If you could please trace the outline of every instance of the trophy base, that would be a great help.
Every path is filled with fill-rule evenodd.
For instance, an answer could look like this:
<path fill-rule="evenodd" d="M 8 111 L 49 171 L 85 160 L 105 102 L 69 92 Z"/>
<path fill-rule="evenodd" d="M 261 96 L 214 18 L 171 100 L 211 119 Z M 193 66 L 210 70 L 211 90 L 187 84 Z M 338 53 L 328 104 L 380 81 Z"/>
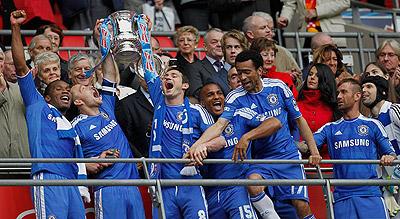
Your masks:
<path fill-rule="evenodd" d="M 136 63 L 140 58 L 141 57 L 139 53 L 135 51 L 118 51 L 114 56 L 115 59 L 118 64 L 128 65 L 131 63 Z"/>

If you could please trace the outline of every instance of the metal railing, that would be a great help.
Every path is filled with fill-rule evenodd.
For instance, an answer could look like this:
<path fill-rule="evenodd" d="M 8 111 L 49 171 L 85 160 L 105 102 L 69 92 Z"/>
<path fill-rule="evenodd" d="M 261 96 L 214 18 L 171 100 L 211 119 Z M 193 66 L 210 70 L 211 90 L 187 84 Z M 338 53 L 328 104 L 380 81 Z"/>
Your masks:
<path fill-rule="evenodd" d="M 43 158 L 27 158 L 25 159 L 11 158 L 0 159 L 0 168 L 16 167 L 23 167 L 25 168 L 33 163 L 115 163 L 119 162 L 128 163 L 142 163 L 144 167 L 147 179 L 134 179 L 112 180 L 95 179 L 79 180 L 48 180 L 14 179 L 6 179 L 0 180 L 0 186 L 78 186 L 82 185 L 89 186 L 151 186 L 155 188 L 154 193 L 159 203 L 160 214 L 161 218 L 165 218 L 165 211 L 161 191 L 162 186 L 193 186 L 197 185 L 206 186 L 249 186 L 308 185 L 323 186 L 323 190 L 326 203 L 328 218 L 334 219 L 333 200 L 331 186 L 376 186 L 399 185 L 400 180 L 362 179 L 328 179 L 324 178 L 320 167 L 313 168 L 318 173 L 319 179 L 294 180 L 290 179 L 259 180 L 239 179 L 166 179 L 150 179 L 147 170 L 148 163 L 189 163 L 190 159 L 167 159 L 145 158 L 129 158 L 107 159 L 99 159 L 55 158 L 51 159 Z M 204 164 L 273 164 L 307 164 L 309 160 L 262 160 L 254 159 L 235 162 L 227 159 L 205 159 Z M 379 164 L 380 160 L 322 160 L 320 164 Z M 395 160 L 393 164 L 400 164 L 400 161 Z"/>
<path fill-rule="evenodd" d="M 388 38 L 400 38 L 400 33 L 371 33 L 368 35 L 358 32 L 347 32 L 343 33 L 327 33 L 333 37 L 340 37 L 348 39 L 355 39 L 357 47 L 355 48 L 341 48 L 340 50 L 345 54 L 354 55 L 352 54 L 357 54 L 357 59 L 359 63 L 357 70 L 357 72 L 361 72 L 366 63 L 366 58 L 370 61 L 374 61 L 376 55 L 370 55 L 375 53 L 376 48 L 378 48 L 381 39 Z M 303 54 L 311 54 L 311 49 L 302 47 L 301 40 L 307 37 L 311 37 L 316 33 L 300 32 L 284 32 L 283 37 L 290 40 L 294 40 L 294 47 L 287 47 L 288 49 L 296 58 L 300 68 L 303 68 Z M 92 30 L 64 30 L 63 32 L 65 36 L 73 36 L 92 37 Z M 93 52 L 99 50 L 94 47 L 60 47 L 60 51 L 67 51 L 70 58 L 71 52 L 78 51 Z M 163 36 L 172 38 L 176 32 L 152 32 L 152 36 Z M 373 40 L 374 48 L 364 48 L 364 41 L 368 38 Z M 31 36 L 35 34 L 36 30 L 21 30 L 22 35 L 27 36 Z M 11 30 L 0 30 L 0 36 L 7 36 L 11 35 Z M 162 49 L 167 52 L 175 52 L 179 50 L 175 47 L 171 47 L 165 48 Z M 200 56 L 200 53 L 205 51 L 204 48 L 197 48 L 196 51 Z M 278 43 L 282 45 L 282 35 Z M 204 36 L 205 32 L 200 32 L 200 35 Z"/>

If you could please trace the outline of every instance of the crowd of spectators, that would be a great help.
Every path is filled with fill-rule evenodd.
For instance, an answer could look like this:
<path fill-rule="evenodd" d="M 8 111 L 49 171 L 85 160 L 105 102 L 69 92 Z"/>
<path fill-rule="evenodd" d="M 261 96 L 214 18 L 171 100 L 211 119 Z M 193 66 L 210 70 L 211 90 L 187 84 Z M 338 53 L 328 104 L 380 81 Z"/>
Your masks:
<path fill-rule="evenodd" d="M 400 131 L 397 124 L 400 120 L 399 106 L 400 96 L 400 44 L 394 39 L 384 40 L 374 54 L 377 61 L 366 64 L 364 72 L 351 72 L 344 62 L 341 49 L 347 45 L 345 39 L 330 38 L 329 32 L 345 32 L 340 13 L 351 5 L 348 0 L 325 1 L 284 1 L 282 12 L 276 22 L 280 28 L 286 27 L 291 20 L 296 9 L 300 12 L 299 31 L 318 32 L 307 42 L 312 50 L 312 59 L 302 70 L 287 48 L 279 45 L 273 40 L 275 33 L 274 20 L 270 14 L 271 7 L 265 7 L 257 0 L 231 3 L 222 0 L 213 2 L 200 0 L 172 1 L 112 1 L 107 10 L 97 11 L 100 17 L 105 17 L 113 11 L 128 8 L 147 15 L 154 31 L 175 31 L 173 40 L 178 51 L 175 57 L 163 51 L 157 38 L 151 37 L 152 51 L 159 56 L 168 72 L 177 71 L 182 74 L 182 89 L 192 104 L 201 104 L 217 122 L 222 111 L 214 116 L 212 106 L 221 109 L 221 95 L 232 99 L 232 95 L 260 94 L 254 90 L 248 90 L 249 83 L 261 77 L 265 87 L 284 87 L 281 95 L 285 98 L 285 110 L 289 111 L 284 120 L 280 119 L 281 125 L 287 126 L 304 158 L 315 159 L 316 153 L 312 149 L 314 140 L 310 141 L 308 129 L 315 133 L 317 146 L 323 159 L 377 159 L 382 157 L 382 164 L 388 165 L 400 151 L 397 141 L 400 136 Z M 54 106 L 71 122 L 75 117 L 75 125 L 95 112 L 101 112 L 101 107 L 97 105 L 98 91 L 108 93 L 111 86 L 116 89 L 117 99 L 106 110 L 108 115 L 94 114 L 107 121 L 115 118 L 124 136 L 117 154 L 103 143 L 102 150 L 96 151 L 97 155 L 84 151 L 85 157 L 104 157 L 110 154 L 116 157 L 149 157 L 154 116 L 157 109 L 148 87 L 150 82 L 141 77 L 135 76 L 136 66 L 118 66 L 110 60 L 89 77 L 84 74 L 100 61 L 100 54 L 79 53 L 64 61 L 59 54 L 63 39 L 62 28 L 55 24 L 46 24 L 39 27 L 28 46 L 27 53 L 23 52 L 20 28 L 22 21 L 15 15 L 11 22 L 12 37 L 11 50 L 1 49 L 0 54 L 0 158 L 41 156 L 38 151 L 32 150 L 32 146 L 39 143 L 29 141 L 32 137 L 25 119 L 33 115 L 27 110 L 33 102 L 20 91 L 28 92 L 21 85 L 27 86 L 27 79 L 33 78 L 38 94 L 35 98 Z M 338 131 L 344 120 L 353 121 L 360 136 L 365 136 L 365 124 L 369 125 L 376 141 L 367 156 L 349 156 L 335 152 L 338 146 L 330 141 L 339 135 L 348 136 L 348 140 L 354 137 Z M 116 167 L 109 164 L 87 164 L 86 169 L 90 177 L 107 178 L 102 172 Z M 313 216 L 309 208 L 296 197 L 289 203 L 295 210 L 292 214 L 305 218 Z M 75 14 L 68 27 L 88 28 L 77 23 L 98 27 L 99 21 L 84 21 L 88 18 L 85 10 L 86 16 Z M 206 31 L 204 38 L 205 57 L 201 59 L 195 51 L 200 41 L 199 31 Z M 75 8 L 78 12 L 91 7 L 91 13 L 96 13 L 93 6 L 83 3 Z M 342 172 L 345 166 L 334 166 L 336 176 L 351 177 Z M 396 169 L 384 168 L 384 177 L 395 177 Z M 128 178 L 144 177 L 143 167 L 138 165 L 139 174 L 130 174 Z M 281 200 L 270 190 L 265 193 L 272 198 L 276 206 Z M 386 205 L 393 199 L 393 190 L 386 189 Z M 268 96 L 265 101 L 273 105 L 282 97 Z M 375 174 L 356 175 L 355 178 L 378 178 Z M 258 194 L 249 188 L 252 204 L 261 200 L 253 201 Z M 57 92 L 70 92 L 69 86 L 73 87 L 72 96 L 65 97 Z M 393 216 L 400 208 L 392 206 L 389 211 Z M 206 99 L 215 97 L 215 101 L 207 106 Z M 263 204 L 257 204 L 256 209 L 262 214 Z M 253 78 L 245 79 L 243 75 L 253 73 Z M 115 75 L 110 76 L 111 66 L 116 69 Z M 65 8 L 69 0 L 60 5 L 62 12 Z M 66 108 L 61 106 L 71 100 L 71 106 Z M 300 112 L 301 118 L 292 112 L 292 108 Z M 54 114 L 53 109 L 44 104 L 44 109 L 49 110 Z M 336 130 L 334 134 L 326 134 L 328 129 Z M 280 217 L 292 217 L 278 211 Z M 84 138 L 80 136 L 82 145 L 87 144 Z M 84 89 L 90 86 L 90 96 Z M 249 105 L 252 111 L 264 102 L 258 106 Z M 356 192 L 359 196 L 370 195 Z M 109 84 L 110 80 L 120 85 Z M 242 60 L 236 60 L 240 53 Z M 345 127 L 350 130 L 350 122 Z M 252 65 L 242 64 L 251 61 Z M 274 113 L 272 117 L 282 116 Z M 254 60 L 261 61 L 260 66 Z M 379 150 L 382 145 L 384 151 Z M 64 18 L 70 15 L 63 14 Z"/>

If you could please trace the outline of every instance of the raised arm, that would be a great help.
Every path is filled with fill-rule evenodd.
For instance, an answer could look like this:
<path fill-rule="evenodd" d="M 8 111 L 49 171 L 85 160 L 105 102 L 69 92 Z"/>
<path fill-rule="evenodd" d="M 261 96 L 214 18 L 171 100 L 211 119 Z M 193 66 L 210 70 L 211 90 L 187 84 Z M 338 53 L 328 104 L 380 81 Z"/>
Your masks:
<path fill-rule="evenodd" d="M 305 141 L 309 148 L 311 155 L 309 158 L 309 163 L 314 165 L 318 164 L 321 160 L 322 159 L 317 148 L 316 143 L 313 137 L 313 135 L 305 119 L 302 116 L 298 118 L 297 117 L 296 122 L 300 132 L 300 134 Z"/>
<path fill-rule="evenodd" d="M 12 40 L 11 44 L 12 54 L 14 62 L 16 69 L 16 73 L 18 76 L 22 76 L 26 75 L 29 70 L 29 69 L 25 61 L 25 58 L 23 46 L 21 38 L 21 32 L 20 27 L 22 23 L 26 20 L 27 16 L 25 11 L 23 10 L 17 10 L 12 12 L 10 17 L 12 36 Z"/>

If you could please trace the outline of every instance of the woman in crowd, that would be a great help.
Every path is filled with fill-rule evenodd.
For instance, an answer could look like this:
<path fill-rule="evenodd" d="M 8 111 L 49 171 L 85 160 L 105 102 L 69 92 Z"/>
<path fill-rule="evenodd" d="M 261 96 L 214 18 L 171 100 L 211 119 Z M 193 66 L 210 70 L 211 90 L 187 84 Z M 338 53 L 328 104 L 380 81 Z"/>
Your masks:
<path fill-rule="evenodd" d="M 263 37 L 261 37 L 254 40 L 249 48 L 258 52 L 262 57 L 264 62 L 263 65 L 263 69 L 262 78 L 272 78 L 281 80 L 290 88 L 296 100 L 298 96 L 298 92 L 294 83 L 296 79 L 292 77 L 289 73 L 283 72 L 276 72 L 275 60 L 276 54 L 278 50 L 277 50 L 275 42 Z"/>
<path fill-rule="evenodd" d="M 352 76 L 348 71 L 342 61 L 343 61 L 343 56 L 339 49 L 335 46 L 330 44 L 322 46 L 315 51 L 313 55 L 313 63 L 320 63 L 328 65 L 332 71 L 336 79 L 336 83 L 345 78 L 352 77 Z"/>
<path fill-rule="evenodd" d="M 46 24 L 48 25 L 43 25 L 39 27 L 36 31 L 35 35 L 43 34 L 44 35 L 49 38 L 52 44 L 52 51 L 57 54 L 58 54 L 60 58 L 61 76 L 61 80 L 63 80 L 67 82 L 71 82 L 68 78 L 68 61 L 63 59 L 59 54 L 59 49 L 62 45 L 63 40 L 64 36 L 63 32 L 61 28 L 55 24 Z"/>
<path fill-rule="evenodd" d="M 337 106 L 336 89 L 336 84 L 333 72 L 329 66 L 324 64 L 316 63 L 311 66 L 307 78 L 299 92 L 298 102 L 297 103 L 301 112 L 312 132 L 316 132 L 322 126 L 329 122 L 335 121 L 341 117 L 341 113 L 339 111 Z M 320 153 L 323 159 L 329 158 L 328 152 L 326 147 L 324 147 Z"/>
<path fill-rule="evenodd" d="M 178 67 L 179 67 L 185 71 L 186 71 L 186 67 L 191 63 L 193 63 L 197 60 L 198 60 L 197 56 L 195 54 L 195 49 L 197 48 L 200 36 L 198 31 L 195 27 L 191 26 L 183 26 L 177 30 L 174 39 L 175 44 L 178 48 L 178 52 L 176 56 L 177 61 L 178 63 Z"/>
<path fill-rule="evenodd" d="M 381 63 L 377 62 L 371 62 L 367 64 L 361 77 L 364 78 L 370 76 L 380 76 L 386 79 L 387 80 L 389 80 L 389 73 L 386 69 Z"/>

